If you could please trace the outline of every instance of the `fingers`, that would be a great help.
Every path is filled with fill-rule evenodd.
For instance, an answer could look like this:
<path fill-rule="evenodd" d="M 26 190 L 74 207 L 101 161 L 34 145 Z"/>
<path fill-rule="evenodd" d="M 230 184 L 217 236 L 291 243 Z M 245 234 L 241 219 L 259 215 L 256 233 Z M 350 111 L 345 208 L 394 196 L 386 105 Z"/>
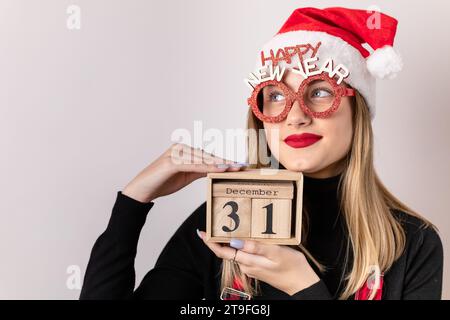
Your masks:
<path fill-rule="evenodd" d="M 202 231 L 199 231 L 203 241 L 214 253 L 218 258 L 229 260 L 233 260 L 241 265 L 248 266 L 255 266 L 266 267 L 270 261 L 266 257 L 255 254 L 248 253 L 242 250 L 238 250 L 230 246 L 212 242 L 207 242 L 203 239 L 205 239 L 206 233 Z"/>
<path fill-rule="evenodd" d="M 194 163 L 199 164 L 203 163 L 208 164 L 232 164 L 236 162 L 224 159 L 213 155 L 199 148 L 194 148 L 188 145 L 184 144 L 177 143 L 172 146 L 170 150 L 170 154 L 174 159 L 178 160 L 182 160 L 186 163 Z"/>
<path fill-rule="evenodd" d="M 204 240 L 206 235 L 206 233 L 200 230 L 200 234 L 204 243 L 214 252 L 216 256 L 222 259 L 229 260 L 233 260 L 233 259 L 235 255 L 236 249 L 225 245 L 222 245 L 218 243 L 211 242 L 207 242 Z"/>
<path fill-rule="evenodd" d="M 172 163 L 176 165 L 177 171 L 186 172 L 199 172 L 197 173 L 232 171 L 238 171 L 246 167 L 246 164 L 240 164 L 233 161 L 214 156 L 200 149 L 191 147 L 184 144 L 175 144 L 168 150 L 170 151 L 167 155 Z"/>
<path fill-rule="evenodd" d="M 199 148 L 194 148 L 190 147 L 195 160 L 200 160 L 208 164 L 232 164 L 236 162 L 229 160 L 218 157 L 203 150 Z"/>
<path fill-rule="evenodd" d="M 224 167 L 215 165 L 199 164 L 181 164 L 176 166 L 176 170 L 180 172 L 193 172 L 204 173 L 206 176 L 206 173 L 211 172 L 217 172 L 234 171 L 238 171 L 242 169 L 240 168 L 231 168 L 227 166 Z"/>
<path fill-rule="evenodd" d="M 240 250 L 242 251 L 249 254 L 255 255 L 262 256 L 269 259 L 276 257 L 279 253 L 278 250 L 279 252 L 280 247 L 276 245 L 270 244 L 265 244 L 257 241 L 251 240 L 245 240 L 244 243 L 243 248 Z"/>

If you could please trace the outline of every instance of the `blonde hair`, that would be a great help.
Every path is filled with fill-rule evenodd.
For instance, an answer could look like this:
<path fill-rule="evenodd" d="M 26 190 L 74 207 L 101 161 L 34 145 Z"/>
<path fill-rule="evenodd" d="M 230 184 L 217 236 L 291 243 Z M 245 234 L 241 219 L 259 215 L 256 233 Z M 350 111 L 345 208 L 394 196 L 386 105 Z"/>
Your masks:
<path fill-rule="evenodd" d="M 353 260 L 348 273 L 345 278 L 346 284 L 338 299 L 348 299 L 367 281 L 368 273 L 375 265 L 382 272 L 386 272 L 401 255 L 405 247 L 405 232 L 399 221 L 394 217 L 392 210 L 402 211 L 423 221 L 423 227 L 435 227 L 429 222 L 404 204 L 387 190 L 377 175 L 373 163 L 373 134 L 369 110 L 363 97 L 355 90 L 356 94 L 352 101 L 353 138 L 351 148 L 345 159 L 345 168 L 341 176 L 338 187 L 341 195 L 340 205 L 347 228 Z M 232 286 L 234 277 L 239 279 L 246 293 L 252 296 L 260 292 L 258 280 L 249 278 L 241 272 L 238 264 L 224 259 L 222 265 L 221 289 Z M 260 143 L 259 139 L 265 139 L 263 134 L 260 138 L 257 134 L 256 141 L 248 144 L 248 159 L 250 164 L 256 164 L 252 167 L 260 168 L 269 166 L 261 164 L 258 156 Z M 264 127 L 262 123 L 249 109 L 247 124 L 248 129 L 254 129 L 258 131 Z M 304 253 L 322 272 L 325 268 L 321 265 L 309 254 L 307 249 L 301 245 L 292 247 Z M 373 299 L 376 293 L 377 286 L 373 286 L 369 299 Z M 303 214 L 307 221 L 308 212 L 303 207 Z M 302 244 L 307 236 L 302 236 Z M 346 258 L 345 265 L 349 262 Z M 306 229 L 302 226 L 302 231 Z"/>

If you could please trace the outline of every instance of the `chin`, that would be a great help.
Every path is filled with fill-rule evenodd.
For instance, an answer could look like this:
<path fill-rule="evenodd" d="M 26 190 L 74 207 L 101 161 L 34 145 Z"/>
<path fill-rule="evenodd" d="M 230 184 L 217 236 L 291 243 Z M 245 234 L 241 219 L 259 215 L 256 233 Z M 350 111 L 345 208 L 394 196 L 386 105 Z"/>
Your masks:
<path fill-rule="evenodd" d="M 290 159 L 282 162 L 281 162 L 286 169 L 291 171 L 300 172 L 307 172 L 312 170 L 314 166 L 312 166 L 310 162 L 304 159 Z"/>

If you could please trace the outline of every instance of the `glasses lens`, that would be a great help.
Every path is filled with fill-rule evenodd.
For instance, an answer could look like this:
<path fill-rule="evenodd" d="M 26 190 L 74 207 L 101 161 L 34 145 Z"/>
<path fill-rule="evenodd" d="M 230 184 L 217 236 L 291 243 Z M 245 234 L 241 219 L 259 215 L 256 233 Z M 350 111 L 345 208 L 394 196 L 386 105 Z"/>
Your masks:
<path fill-rule="evenodd" d="M 261 113 L 267 116 L 273 117 L 277 116 L 282 113 L 285 107 L 286 103 L 286 99 L 285 95 L 283 91 L 280 86 L 274 85 L 267 85 L 260 90 L 258 94 L 257 99 L 258 107 Z"/>
<path fill-rule="evenodd" d="M 335 99 L 335 95 L 333 86 L 327 81 L 321 80 L 313 80 L 305 87 L 303 95 L 304 104 L 313 112 L 323 112 L 331 108 Z"/>

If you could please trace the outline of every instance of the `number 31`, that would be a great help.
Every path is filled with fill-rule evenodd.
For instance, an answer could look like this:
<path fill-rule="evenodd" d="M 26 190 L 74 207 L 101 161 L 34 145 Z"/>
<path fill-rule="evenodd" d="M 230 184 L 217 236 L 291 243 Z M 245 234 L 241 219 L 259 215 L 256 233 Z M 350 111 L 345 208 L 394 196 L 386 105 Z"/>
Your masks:
<path fill-rule="evenodd" d="M 238 214 L 238 211 L 239 207 L 237 202 L 233 201 L 228 201 L 223 207 L 224 209 L 227 205 L 231 207 L 231 213 L 227 216 L 229 217 L 233 220 L 235 225 L 233 229 L 231 229 L 227 226 L 223 226 L 222 229 L 225 232 L 232 232 L 238 229 L 240 222 L 240 218 Z M 260 234 L 276 234 L 273 230 L 273 203 L 271 203 L 263 207 L 264 208 L 266 209 L 266 230 Z"/>

